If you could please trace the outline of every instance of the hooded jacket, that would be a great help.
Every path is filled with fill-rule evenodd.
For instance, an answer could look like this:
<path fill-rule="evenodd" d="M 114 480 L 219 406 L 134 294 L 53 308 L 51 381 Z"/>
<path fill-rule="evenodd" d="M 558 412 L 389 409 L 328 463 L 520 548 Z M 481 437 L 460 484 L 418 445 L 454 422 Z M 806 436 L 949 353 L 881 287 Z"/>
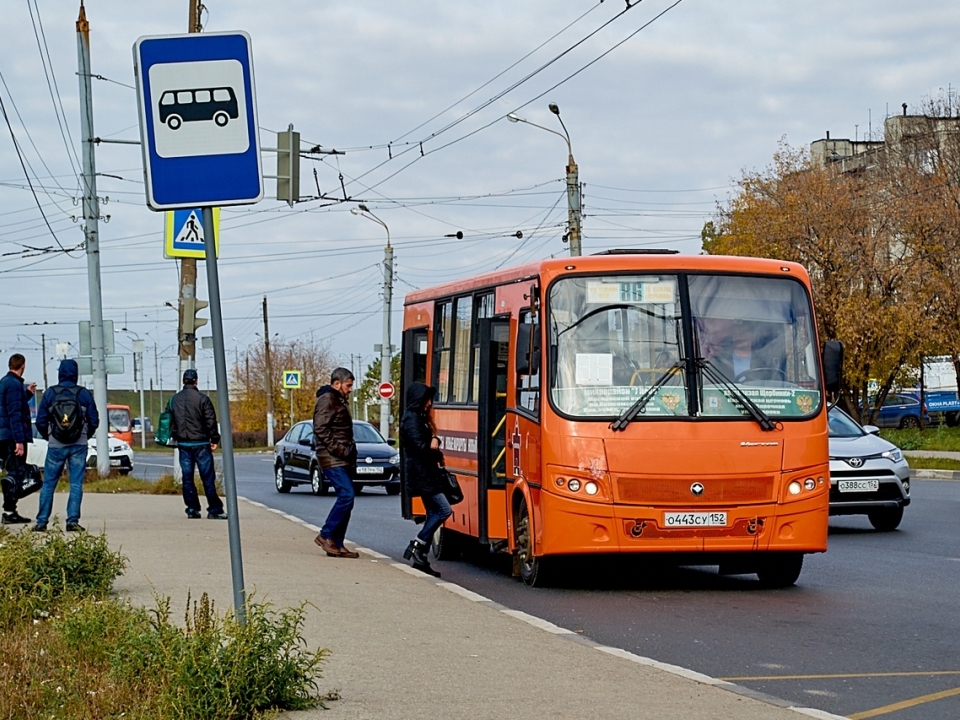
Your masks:
<path fill-rule="evenodd" d="M 77 399 L 85 418 L 84 428 L 79 438 L 70 446 L 77 445 L 86 446 L 89 438 L 93 436 L 99 425 L 99 415 L 92 395 L 86 388 L 76 385 L 79 375 L 77 361 L 70 359 L 66 359 L 61 362 L 58 374 L 58 384 L 48 389 L 43 394 L 36 420 L 37 428 L 42 437 L 48 440 L 51 447 L 62 447 L 66 446 L 50 434 L 51 407 L 60 389 L 71 389 L 79 387 Z"/>
<path fill-rule="evenodd" d="M 444 491 L 440 471 L 444 459 L 441 451 L 431 447 L 433 434 L 425 406 L 436 395 L 436 388 L 415 381 L 407 388 L 405 409 L 400 425 L 400 445 L 403 455 L 406 487 L 411 495 L 431 496 Z"/>
<path fill-rule="evenodd" d="M 28 403 L 33 394 L 25 388 L 22 378 L 10 370 L 0 381 L 0 441 L 29 444 L 32 440 L 30 409 Z"/>
<path fill-rule="evenodd" d="M 357 450 L 353 434 L 353 424 L 348 405 L 343 394 L 330 385 L 326 385 L 318 389 L 313 421 L 317 461 L 322 469 L 351 466 L 356 462 Z"/>

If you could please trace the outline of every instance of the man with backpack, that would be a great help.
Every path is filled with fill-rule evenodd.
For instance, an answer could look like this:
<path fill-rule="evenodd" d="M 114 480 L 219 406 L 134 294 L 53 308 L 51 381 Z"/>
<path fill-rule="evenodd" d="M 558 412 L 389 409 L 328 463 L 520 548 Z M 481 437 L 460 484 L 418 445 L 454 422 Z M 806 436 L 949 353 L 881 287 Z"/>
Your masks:
<path fill-rule="evenodd" d="M 36 388 L 36 382 L 25 386 L 22 378 L 25 368 L 25 359 L 22 354 L 16 353 L 11 355 L 8 361 L 9 372 L 0 380 L 0 455 L 6 474 L 0 481 L 3 500 L 2 524 L 30 523 L 29 519 L 19 515 L 17 511 L 18 500 L 23 496 L 23 486 L 27 471 L 26 461 L 27 447 L 32 441 L 29 401 Z"/>
<path fill-rule="evenodd" d="M 61 362 L 58 375 L 59 383 L 44 392 L 37 416 L 37 429 L 48 442 L 43 484 L 40 494 L 38 511 L 34 532 L 45 532 L 52 510 L 55 490 L 65 465 L 68 470 L 70 489 L 67 507 L 66 530 L 71 533 L 85 530 L 79 524 L 83 487 L 88 449 L 88 438 L 92 437 L 99 425 L 99 415 L 92 395 L 86 388 L 77 385 L 78 367 L 76 360 L 66 359 Z"/>

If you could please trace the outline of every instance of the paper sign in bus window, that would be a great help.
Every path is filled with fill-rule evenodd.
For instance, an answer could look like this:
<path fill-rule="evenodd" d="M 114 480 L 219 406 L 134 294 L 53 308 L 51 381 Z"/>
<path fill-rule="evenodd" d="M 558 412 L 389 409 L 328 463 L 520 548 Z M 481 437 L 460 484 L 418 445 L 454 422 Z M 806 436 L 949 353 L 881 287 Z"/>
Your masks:
<path fill-rule="evenodd" d="M 236 60 L 203 61 L 154 64 L 149 68 L 151 107 L 154 122 L 156 151 L 160 157 L 167 158 L 244 153 L 249 147 L 249 139 L 244 88 L 243 66 Z"/>
<path fill-rule="evenodd" d="M 622 303 L 641 304 L 669 304 L 675 302 L 675 283 L 655 281 L 656 282 L 632 281 L 609 282 L 594 280 L 587 280 L 587 304 L 618 304 Z"/>
<path fill-rule="evenodd" d="M 613 355 L 608 353 L 576 353 L 575 381 L 578 386 L 611 386 L 613 382 Z"/>

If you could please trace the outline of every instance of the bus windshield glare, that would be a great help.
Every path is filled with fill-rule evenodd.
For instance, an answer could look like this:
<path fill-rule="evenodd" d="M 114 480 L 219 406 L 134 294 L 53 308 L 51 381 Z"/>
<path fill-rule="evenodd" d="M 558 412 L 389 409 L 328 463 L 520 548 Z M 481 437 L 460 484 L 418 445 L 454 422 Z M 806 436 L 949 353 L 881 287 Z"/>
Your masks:
<path fill-rule="evenodd" d="M 756 276 L 683 274 L 623 275 L 561 278 L 552 285 L 548 294 L 549 375 L 551 400 L 556 409 L 569 417 L 608 420 L 615 418 L 645 395 L 649 395 L 635 421 L 658 418 L 751 418 L 744 397 L 770 419 L 807 418 L 819 411 L 821 402 L 819 373 L 811 302 L 802 284 L 790 278 Z M 680 299 L 689 296 L 688 310 Z"/>

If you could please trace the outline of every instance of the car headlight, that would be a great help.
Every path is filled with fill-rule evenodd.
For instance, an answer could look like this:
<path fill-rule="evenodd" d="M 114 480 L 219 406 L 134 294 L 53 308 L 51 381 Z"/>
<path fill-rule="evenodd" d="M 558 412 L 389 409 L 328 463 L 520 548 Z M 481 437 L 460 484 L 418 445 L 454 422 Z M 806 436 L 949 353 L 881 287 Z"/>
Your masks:
<path fill-rule="evenodd" d="M 400 457 L 399 453 L 392 455 L 389 459 L 389 463 L 392 465 L 399 465 L 400 461 Z"/>
<path fill-rule="evenodd" d="M 901 450 L 897 448 L 882 453 L 881 456 L 895 463 L 901 462 L 903 459 L 903 455 Z"/>

